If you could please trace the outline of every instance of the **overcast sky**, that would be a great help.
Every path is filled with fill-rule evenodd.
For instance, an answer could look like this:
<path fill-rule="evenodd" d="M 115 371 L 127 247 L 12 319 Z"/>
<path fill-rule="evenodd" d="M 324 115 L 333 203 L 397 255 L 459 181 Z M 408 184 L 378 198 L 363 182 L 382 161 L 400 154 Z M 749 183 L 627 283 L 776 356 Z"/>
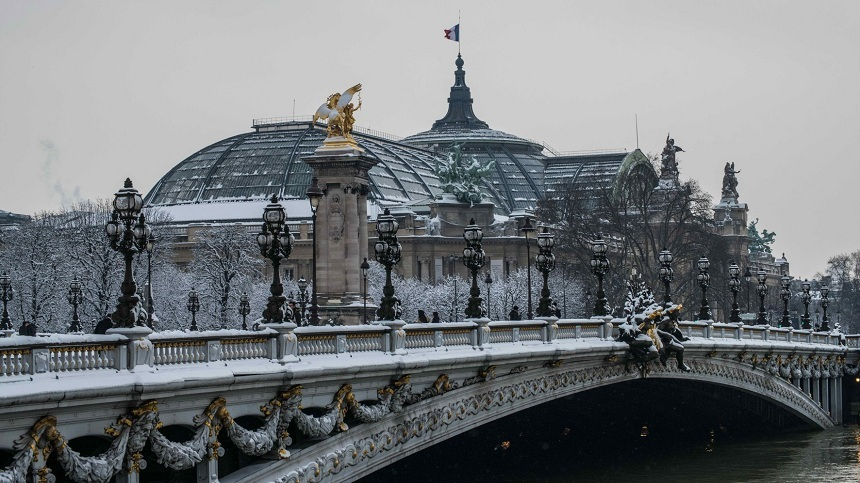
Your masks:
<path fill-rule="evenodd" d="M 0 1 L 0 210 L 31 214 L 80 199 L 110 197 L 128 176 L 143 193 L 178 162 L 211 143 L 248 130 L 254 118 L 293 115 L 310 115 L 329 94 L 361 82 L 363 106 L 357 117 L 360 126 L 404 136 L 425 130 L 446 112 L 446 99 L 452 82 L 457 43 L 443 39 L 443 30 L 457 23 L 458 9 L 462 9 L 461 46 L 476 114 L 493 128 L 544 142 L 560 151 L 636 148 L 634 115 L 638 113 L 640 149 L 659 154 L 668 131 L 685 151 L 679 155 L 681 179 L 694 178 L 718 201 L 725 161 L 736 162 L 741 201 L 750 204 L 750 219 L 777 233 L 775 252 L 785 252 L 795 276 L 808 277 L 823 269 L 829 255 L 860 249 L 859 161 L 852 153 L 860 129 L 860 32 L 860 2 L 739 1 L 735 2 L 669 1 L 311 2 Z"/>

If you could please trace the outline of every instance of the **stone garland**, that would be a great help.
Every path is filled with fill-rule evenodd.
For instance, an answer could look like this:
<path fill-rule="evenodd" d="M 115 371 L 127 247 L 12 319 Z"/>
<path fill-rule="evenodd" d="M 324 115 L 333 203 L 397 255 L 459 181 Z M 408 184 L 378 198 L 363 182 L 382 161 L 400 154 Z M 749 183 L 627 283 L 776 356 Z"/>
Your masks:
<path fill-rule="evenodd" d="M 362 422 L 377 422 L 392 411 L 399 412 L 402 407 L 448 391 L 455 387 L 444 374 L 431 386 L 418 394 L 413 393 L 408 374 L 378 391 L 378 402 L 368 405 L 362 404 L 356 398 L 349 383 L 342 386 L 322 416 L 314 417 L 301 411 L 302 387 L 296 384 L 260 408 L 266 420 L 260 429 L 251 432 L 235 422 L 230 415 L 223 397 L 216 398 L 201 414 L 194 417 L 195 435 L 186 442 L 172 442 L 162 434 L 156 401 L 145 402 L 104 430 L 114 438 L 109 449 L 99 456 L 84 457 L 70 448 L 66 440 L 58 430 L 56 417 L 46 416 L 39 420 L 30 431 L 17 439 L 13 448 L 18 451 L 10 466 L 0 471 L 0 483 L 18 483 L 25 480 L 30 469 L 40 482 L 51 483 L 55 478 L 45 464 L 52 451 L 56 451 L 56 457 L 68 478 L 79 483 L 104 483 L 123 469 L 134 474 L 147 467 L 147 462 L 141 455 L 147 441 L 159 464 L 176 471 L 191 468 L 207 459 L 217 459 L 225 453 L 217 438 L 223 428 L 239 450 L 248 455 L 260 456 L 274 450 L 281 459 L 289 458 L 290 454 L 286 448 L 292 444 L 287 428 L 294 420 L 298 429 L 308 438 L 324 438 L 335 432 L 348 431 L 344 418 L 349 414 Z"/>
<path fill-rule="evenodd" d="M 146 402 L 104 430 L 114 438 L 109 449 L 100 456 L 84 457 L 72 450 L 56 426 L 58 421 L 52 416 L 45 416 L 15 442 L 14 449 L 18 451 L 10 466 L 0 471 L 0 483 L 16 483 L 24 480 L 30 469 L 40 482 L 52 483 L 55 478 L 44 464 L 51 452 L 56 450 L 58 462 L 71 480 L 83 483 L 98 483 L 107 481 L 123 468 L 130 473 L 146 469 L 147 463 L 141 455 L 147 441 L 159 464 L 173 470 L 192 468 L 206 459 L 217 459 L 225 453 L 217 438 L 223 428 L 239 450 L 248 455 L 259 456 L 274 450 L 281 459 L 289 458 L 292 439 L 287 430 L 291 422 L 308 438 L 321 438 L 349 429 L 344 419 L 348 414 L 365 424 L 375 422 L 410 405 L 455 389 L 495 379 L 495 366 L 490 366 L 459 384 L 450 382 L 446 374 L 439 376 L 433 385 L 419 393 L 413 393 L 410 376 L 405 376 L 378 390 L 375 404 L 362 404 L 357 400 L 350 384 L 343 385 L 321 416 L 311 416 L 301 411 L 302 388 L 294 385 L 260 408 L 266 420 L 260 429 L 252 432 L 236 424 L 230 415 L 224 398 L 217 398 L 193 420 L 196 427 L 195 435 L 187 442 L 171 442 L 161 433 L 156 400 Z M 555 373 L 460 400 L 385 429 L 369 437 L 360 439 L 280 478 L 279 482 L 315 481 L 325 474 L 334 473 L 409 440 L 490 408 L 575 384 L 586 384 L 629 375 L 620 363 L 608 366 Z M 743 381 L 806 409 L 812 417 L 819 417 L 815 406 L 794 391 L 789 391 L 763 374 L 787 379 L 791 376 L 833 377 L 860 372 L 860 366 L 846 366 L 845 357 L 789 356 L 785 359 L 769 353 L 760 359 L 754 354 L 748 361 L 743 351 L 736 358 L 739 362 L 752 364 L 753 372 L 701 360 L 695 363 L 694 372 Z M 678 372 L 673 369 L 652 364 L 649 372 Z M 524 367 L 511 370 L 512 374 L 526 371 Z M 562 367 L 560 361 L 550 367 Z M 760 366 L 764 371 L 754 371 Z"/>

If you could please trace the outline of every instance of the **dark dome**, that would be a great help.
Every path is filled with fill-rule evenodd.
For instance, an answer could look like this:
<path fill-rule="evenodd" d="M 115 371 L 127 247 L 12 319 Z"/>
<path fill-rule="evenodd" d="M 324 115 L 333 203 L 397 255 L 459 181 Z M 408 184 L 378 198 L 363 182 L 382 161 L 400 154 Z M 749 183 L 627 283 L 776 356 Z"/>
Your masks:
<path fill-rule="evenodd" d="M 300 159 L 313 153 L 322 143 L 326 134 L 323 129 L 314 127 L 310 122 L 279 120 L 268 120 L 261 122 L 255 121 L 256 132 L 237 135 L 210 145 L 187 158 L 176 166 L 160 180 L 146 197 L 147 206 L 158 206 L 194 203 L 257 200 L 264 200 L 275 194 L 284 199 L 305 199 L 305 192 L 311 181 L 311 169 Z M 440 191 L 437 178 L 433 171 L 433 153 L 376 136 L 354 132 L 355 138 L 369 156 L 379 162 L 370 172 L 371 199 L 398 202 L 408 202 L 431 198 Z"/>

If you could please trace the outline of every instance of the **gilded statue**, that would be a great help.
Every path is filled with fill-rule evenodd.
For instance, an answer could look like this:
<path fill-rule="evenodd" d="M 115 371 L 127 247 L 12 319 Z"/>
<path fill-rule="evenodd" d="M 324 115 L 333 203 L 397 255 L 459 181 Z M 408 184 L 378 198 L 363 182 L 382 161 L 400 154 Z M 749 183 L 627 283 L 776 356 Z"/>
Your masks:
<path fill-rule="evenodd" d="M 339 145 L 357 147 L 355 142 L 351 135 L 352 130 L 355 123 L 354 113 L 361 108 L 360 92 L 362 88 L 362 84 L 357 84 L 342 93 L 335 93 L 329 96 L 326 102 L 319 107 L 313 117 L 314 124 L 319 120 L 325 120 L 327 124 L 327 144 L 335 144 Z M 355 94 L 358 94 L 358 104 L 354 106 L 351 102 Z"/>

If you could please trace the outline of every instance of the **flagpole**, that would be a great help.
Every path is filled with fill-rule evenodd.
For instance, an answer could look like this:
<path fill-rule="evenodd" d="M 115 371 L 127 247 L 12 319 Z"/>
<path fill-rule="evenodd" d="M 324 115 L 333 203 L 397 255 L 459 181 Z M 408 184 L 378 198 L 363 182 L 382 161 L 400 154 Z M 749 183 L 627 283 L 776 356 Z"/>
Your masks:
<path fill-rule="evenodd" d="M 458 57 L 461 53 L 461 46 L 462 42 L 461 37 L 459 34 L 459 32 L 461 21 L 461 12 L 458 8 Z"/>

